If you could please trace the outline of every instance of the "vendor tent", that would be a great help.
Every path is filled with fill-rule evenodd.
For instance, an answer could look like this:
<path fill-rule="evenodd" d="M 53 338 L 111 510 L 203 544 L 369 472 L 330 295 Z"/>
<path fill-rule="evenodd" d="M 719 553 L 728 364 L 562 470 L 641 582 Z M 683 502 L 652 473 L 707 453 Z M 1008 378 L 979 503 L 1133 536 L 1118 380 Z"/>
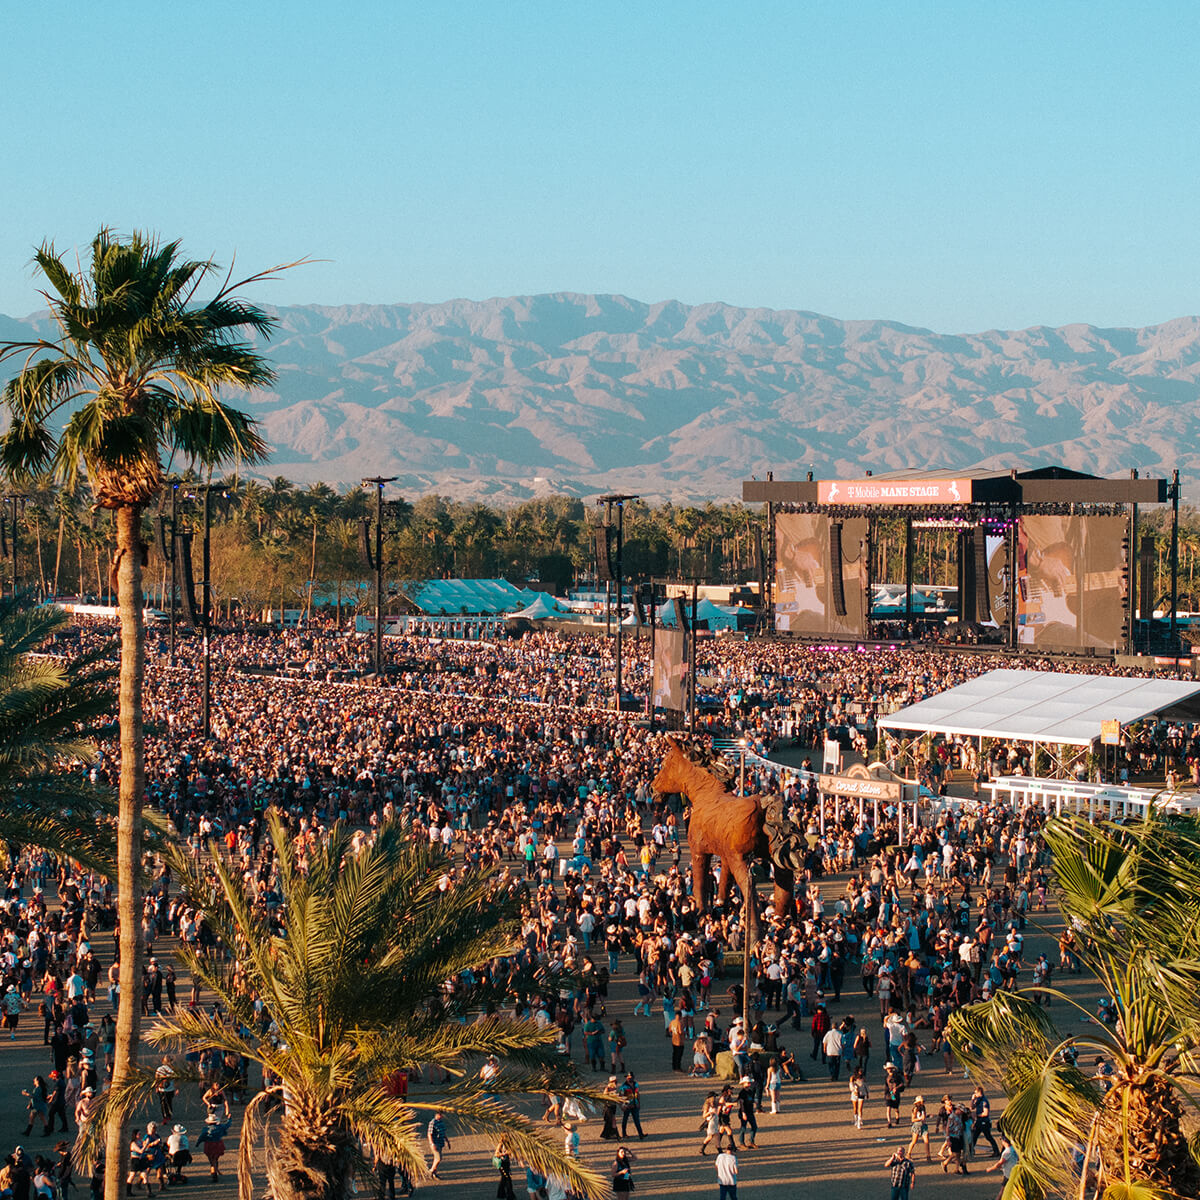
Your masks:
<path fill-rule="evenodd" d="M 1155 716 L 1171 720 L 1200 721 L 1200 682 L 1169 679 L 1137 678 L 1006 669 L 996 670 L 879 719 L 878 726 L 885 730 L 929 732 L 976 737 L 995 737 L 1044 744 L 1087 746 L 1101 738 L 1101 723 L 1114 720 L 1126 725 Z"/>
<path fill-rule="evenodd" d="M 727 628 L 737 628 L 737 607 L 721 608 L 705 597 L 698 601 L 696 608 L 696 618 L 698 622 L 707 622 L 707 627 L 710 631 Z M 674 603 L 670 601 L 658 607 L 658 623 L 665 628 L 673 628 L 675 623 Z M 686 613 L 690 620 L 691 612 L 691 602 L 685 599 L 684 604 Z"/>
<path fill-rule="evenodd" d="M 515 618 L 522 618 L 530 620 L 539 620 L 553 618 L 569 618 L 574 615 L 570 610 L 560 607 L 556 599 L 540 592 L 530 605 L 511 615 Z"/>

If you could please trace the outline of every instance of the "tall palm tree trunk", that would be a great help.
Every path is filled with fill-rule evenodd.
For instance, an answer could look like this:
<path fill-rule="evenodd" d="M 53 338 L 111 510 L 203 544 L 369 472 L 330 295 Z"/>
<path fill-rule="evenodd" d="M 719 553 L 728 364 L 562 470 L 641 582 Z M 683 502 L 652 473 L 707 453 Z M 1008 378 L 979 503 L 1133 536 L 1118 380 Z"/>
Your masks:
<path fill-rule="evenodd" d="M 141 816 L 144 794 L 144 742 L 142 688 L 145 652 L 143 620 L 140 507 L 132 505 L 117 509 L 118 595 L 121 636 L 119 687 L 120 768 L 118 803 L 117 905 L 119 925 L 120 987 L 112 1084 L 116 1090 L 128 1079 L 137 1058 L 140 1031 L 142 976 L 141 909 Z M 128 1145 L 122 1120 L 114 1114 L 106 1127 L 105 1200 L 122 1200 L 128 1166 Z"/>
<path fill-rule="evenodd" d="M 35 515 L 34 522 L 37 563 L 39 582 L 42 597 L 46 595 L 46 582 L 43 558 L 40 524 L 40 516 Z"/>
<path fill-rule="evenodd" d="M 57 536 L 57 541 L 54 572 L 54 581 L 53 593 L 56 598 L 59 593 L 59 580 L 63 546 L 65 523 L 65 513 L 60 512 Z"/>

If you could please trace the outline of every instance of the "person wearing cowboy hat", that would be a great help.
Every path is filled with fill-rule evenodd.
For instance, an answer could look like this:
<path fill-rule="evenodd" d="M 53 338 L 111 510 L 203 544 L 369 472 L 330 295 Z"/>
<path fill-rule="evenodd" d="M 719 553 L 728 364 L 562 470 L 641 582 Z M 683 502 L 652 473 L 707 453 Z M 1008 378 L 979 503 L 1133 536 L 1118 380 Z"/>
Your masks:
<path fill-rule="evenodd" d="M 183 1168 L 193 1160 L 185 1127 L 180 1124 L 174 1124 L 167 1140 L 167 1156 L 171 1171 L 167 1180 L 169 1184 L 188 1182 L 183 1174 Z"/>
<path fill-rule="evenodd" d="M 1 1007 L 3 1008 L 3 1028 L 10 1030 L 10 1040 L 15 1040 L 19 1017 L 23 1004 L 21 997 L 14 984 L 9 984 L 6 988 Z"/>
<path fill-rule="evenodd" d="M 740 1078 L 740 1089 L 737 1096 L 737 1108 L 740 1128 L 739 1133 L 742 1148 L 756 1148 L 757 1124 L 755 1111 L 756 1105 L 753 1078 L 747 1074 Z"/>

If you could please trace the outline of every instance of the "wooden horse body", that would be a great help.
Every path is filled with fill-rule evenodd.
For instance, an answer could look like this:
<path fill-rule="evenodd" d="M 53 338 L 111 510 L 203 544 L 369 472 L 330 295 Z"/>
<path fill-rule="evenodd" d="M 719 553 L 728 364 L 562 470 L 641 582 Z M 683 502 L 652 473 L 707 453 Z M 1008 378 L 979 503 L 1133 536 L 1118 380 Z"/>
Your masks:
<path fill-rule="evenodd" d="M 694 898 L 699 912 L 708 910 L 709 868 L 714 854 L 723 862 L 716 901 L 726 905 L 732 880 L 736 880 L 744 896 L 751 896 L 749 860 L 757 856 L 765 862 L 773 862 L 766 826 L 764 808 L 760 796 L 742 797 L 732 794 L 712 772 L 689 758 L 678 742 L 671 738 L 663 763 L 651 786 L 656 794 L 675 793 L 686 796 L 692 808 L 687 834 L 692 861 Z M 775 861 L 774 902 L 776 915 L 790 914 L 793 902 L 794 870 Z M 757 928 L 755 906 L 751 905 L 751 922 Z"/>

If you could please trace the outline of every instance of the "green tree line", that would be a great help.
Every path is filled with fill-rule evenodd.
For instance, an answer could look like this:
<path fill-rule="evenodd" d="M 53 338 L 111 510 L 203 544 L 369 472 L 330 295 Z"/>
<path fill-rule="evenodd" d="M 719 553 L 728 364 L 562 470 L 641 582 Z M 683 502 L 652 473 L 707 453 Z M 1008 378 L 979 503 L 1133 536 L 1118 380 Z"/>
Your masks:
<path fill-rule="evenodd" d="M 211 503 L 211 560 L 214 603 L 224 615 L 249 614 L 268 608 L 349 607 L 371 579 L 360 552 L 360 522 L 374 519 L 374 496 L 361 486 L 336 489 L 324 483 L 300 486 L 281 476 L 267 482 L 231 480 L 215 490 Z M 505 508 L 429 495 L 414 500 L 388 499 L 385 504 L 385 575 L 390 583 L 437 577 L 504 577 L 518 583 L 539 579 L 559 590 L 591 577 L 594 567 L 594 526 L 604 511 L 565 495 L 534 499 Z M 625 506 L 624 566 L 628 577 L 672 574 L 731 583 L 758 577 L 756 532 L 765 529 L 765 514 L 738 504 L 650 505 L 637 500 Z M 115 543 L 111 511 L 96 508 L 85 485 L 70 489 L 43 482 L 27 490 L 18 515 L 18 575 L 20 584 L 47 596 L 76 595 L 110 601 L 109 565 Z M 148 597 L 157 602 L 169 594 L 170 568 L 160 552 L 154 525 L 160 516 L 170 517 L 173 496 L 178 529 L 192 533 L 193 575 L 200 580 L 203 497 L 196 476 L 186 475 L 163 491 L 159 507 L 143 515 L 143 537 L 148 547 L 145 578 Z M 4 580 L 12 582 L 11 558 L 4 563 Z"/>
<path fill-rule="evenodd" d="M 360 552 L 360 521 L 374 518 L 374 498 L 364 487 L 296 484 L 279 475 L 268 482 L 230 480 L 213 497 L 211 549 L 214 601 L 226 616 L 269 608 L 328 607 L 347 611 L 371 579 Z M 567 495 L 533 499 L 505 508 L 429 495 L 413 500 L 389 499 L 385 510 L 385 569 L 389 583 L 437 577 L 503 577 L 519 583 L 538 579 L 560 591 L 590 578 L 594 568 L 593 527 L 603 510 Z M 733 584 L 758 579 L 757 538 L 766 538 L 765 511 L 732 502 L 689 506 L 635 501 L 625 506 L 625 572 L 631 579 L 663 574 Z M 68 489 L 44 481 L 27 490 L 18 512 L 18 571 L 20 583 L 45 596 L 80 595 L 109 600 L 109 569 L 114 543 L 111 511 L 95 507 L 86 485 Z M 955 530 L 918 528 L 914 532 L 914 578 L 918 584 L 953 585 L 956 579 Z M 1200 509 L 1184 508 L 1180 519 L 1179 578 L 1181 610 L 1200 610 Z M 904 581 L 904 525 L 900 518 L 877 522 L 873 575 L 877 583 Z M 1138 534 L 1153 540 L 1155 603 L 1170 593 L 1170 519 L 1166 509 L 1144 514 Z M 175 498 L 179 528 L 193 533 L 194 576 L 201 579 L 202 501 L 194 475 L 180 478 Z M 145 513 L 143 535 L 149 547 L 146 573 L 147 591 L 157 603 L 168 593 L 170 572 L 157 547 L 153 522 L 170 512 L 171 489 L 165 490 L 160 509 Z M 11 558 L 0 564 L 0 579 L 12 583 Z"/>

